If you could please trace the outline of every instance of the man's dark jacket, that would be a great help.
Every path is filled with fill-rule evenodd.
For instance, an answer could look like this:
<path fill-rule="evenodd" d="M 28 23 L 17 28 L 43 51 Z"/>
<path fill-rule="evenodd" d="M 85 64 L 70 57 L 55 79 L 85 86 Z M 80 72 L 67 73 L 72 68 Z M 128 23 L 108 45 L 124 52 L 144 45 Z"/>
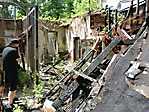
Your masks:
<path fill-rule="evenodd" d="M 6 47 L 6 49 L 5 47 L 2 53 L 3 65 L 3 69 L 5 73 L 5 81 L 6 83 L 10 81 L 11 82 L 12 81 L 16 81 L 17 77 L 17 66 L 18 64 L 16 59 L 19 57 L 18 54 L 17 49 L 15 48 L 10 47 Z"/>

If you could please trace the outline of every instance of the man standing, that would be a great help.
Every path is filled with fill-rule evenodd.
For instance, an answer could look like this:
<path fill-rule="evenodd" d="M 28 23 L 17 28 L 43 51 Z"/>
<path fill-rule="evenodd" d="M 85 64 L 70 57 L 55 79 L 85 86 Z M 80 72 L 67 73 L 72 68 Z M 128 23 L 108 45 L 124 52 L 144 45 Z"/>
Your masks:
<path fill-rule="evenodd" d="M 16 95 L 17 83 L 17 67 L 18 63 L 17 62 L 17 58 L 19 58 L 18 54 L 18 50 L 17 49 L 19 45 L 19 41 L 18 39 L 14 39 L 8 44 L 9 45 L 5 47 L 2 53 L 3 64 L 3 68 L 5 76 L 5 85 L 8 90 L 8 104 L 11 105 L 12 105 L 13 101 L 13 99 L 14 99 Z"/>

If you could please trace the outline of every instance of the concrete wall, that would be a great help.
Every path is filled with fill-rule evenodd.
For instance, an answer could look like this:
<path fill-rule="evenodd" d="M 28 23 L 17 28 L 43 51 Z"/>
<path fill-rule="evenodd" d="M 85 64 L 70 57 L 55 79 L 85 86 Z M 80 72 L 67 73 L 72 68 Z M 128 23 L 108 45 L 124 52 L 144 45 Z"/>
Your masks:
<path fill-rule="evenodd" d="M 88 40 L 92 39 L 95 40 L 98 35 L 99 31 L 98 33 L 97 28 L 101 27 L 100 26 L 104 27 L 105 21 L 104 23 L 105 19 L 100 12 L 98 13 L 88 14 L 82 17 L 75 17 L 70 24 L 71 25 L 67 25 L 69 26 L 64 29 L 66 29 L 65 33 L 66 31 L 66 35 L 67 41 L 66 39 L 67 45 L 67 46 L 69 53 L 72 53 L 74 48 L 73 43 L 74 37 L 79 37 L 81 42 L 81 40 Z"/>
<path fill-rule="evenodd" d="M 48 49 L 50 57 L 54 57 L 57 53 L 57 43 L 56 39 L 57 37 L 57 33 L 55 32 L 48 32 L 48 41 L 49 45 L 48 43 Z"/>
<path fill-rule="evenodd" d="M 67 28 L 63 27 L 60 27 L 57 32 L 57 37 L 56 41 L 57 39 L 58 48 L 58 52 L 65 52 L 68 48 L 67 44 L 66 35 Z M 69 44 L 69 43 L 68 42 L 68 44 Z"/>
<path fill-rule="evenodd" d="M 10 39 L 11 41 L 12 35 L 17 35 L 22 32 L 22 21 L 20 20 L 15 21 L 15 20 L 4 19 L 0 19 L 0 53 L 1 53 L 4 46 L 8 43 L 9 43 Z"/>
<path fill-rule="evenodd" d="M 45 39 L 46 35 L 45 35 L 44 31 L 43 31 L 39 29 L 38 33 L 39 39 L 38 37 L 39 41 L 39 45 L 38 43 L 39 47 L 38 45 L 39 50 L 38 48 L 39 52 L 39 63 L 45 62 L 44 61 L 45 56 L 44 58 L 45 52 L 45 48 L 46 50 L 45 45 L 46 47 L 45 43 Z"/>
<path fill-rule="evenodd" d="M 87 28 L 86 25 L 86 19 L 85 21 L 84 17 L 77 17 L 75 18 L 74 18 L 69 26 L 69 29 L 71 33 L 71 37 L 73 38 L 74 37 L 80 37 L 80 39 L 85 39 L 86 37 Z"/>
<path fill-rule="evenodd" d="M 49 32 L 48 30 L 41 28 L 43 29 L 39 29 L 38 33 L 39 37 L 39 48 L 38 46 L 39 54 L 39 62 L 41 63 L 45 63 L 45 64 L 50 62 L 51 59 L 55 56 L 56 56 L 57 52 L 58 52 L 57 47 L 56 36 L 56 32 Z"/>
<path fill-rule="evenodd" d="M 17 35 L 22 32 L 23 28 L 22 27 L 22 20 L 18 20 L 14 21 L 16 20 L 4 19 L 0 19 L 0 27 L 1 25 L 0 30 L 0 36 L 6 36 Z"/>

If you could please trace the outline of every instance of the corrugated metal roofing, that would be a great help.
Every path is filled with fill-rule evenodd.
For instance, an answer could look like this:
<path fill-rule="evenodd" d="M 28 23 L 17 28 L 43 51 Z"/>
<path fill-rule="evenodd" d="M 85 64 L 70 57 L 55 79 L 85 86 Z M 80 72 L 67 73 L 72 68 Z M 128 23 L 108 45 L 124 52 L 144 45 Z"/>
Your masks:
<path fill-rule="evenodd" d="M 126 9 L 127 10 L 130 6 L 131 4 L 131 0 L 124 0 L 126 1 L 121 0 L 118 5 L 119 5 L 119 10 L 125 10 Z M 144 1 L 146 0 L 140 0 L 139 3 L 140 1 L 140 5 L 146 2 Z M 137 4 L 137 0 L 134 0 L 133 3 L 133 5 L 136 5 Z"/>
<path fill-rule="evenodd" d="M 0 0 L 0 2 L 12 2 L 12 0 Z"/>
<path fill-rule="evenodd" d="M 123 10 L 129 7 L 130 7 L 131 3 L 131 0 L 106 0 L 108 1 L 104 1 L 103 6 L 109 5 L 107 6 L 110 7 L 113 9 L 116 9 Z M 134 0 L 133 3 L 133 4 L 137 4 L 137 0 Z M 145 2 L 145 0 L 141 0 L 138 2 L 143 3 Z"/>

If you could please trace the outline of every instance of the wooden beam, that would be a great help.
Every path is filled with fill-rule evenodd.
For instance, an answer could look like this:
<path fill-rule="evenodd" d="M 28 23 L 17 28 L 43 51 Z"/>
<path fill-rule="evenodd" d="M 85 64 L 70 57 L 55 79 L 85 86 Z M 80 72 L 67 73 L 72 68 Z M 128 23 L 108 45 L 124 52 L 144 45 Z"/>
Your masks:
<path fill-rule="evenodd" d="M 104 86 L 105 82 L 105 80 L 109 77 L 111 77 L 107 75 L 110 74 L 114 68 L 116 64 L 119 60 L 120 59 L 120 55 L 118 54 L 119 55 L 115 54 L 109 64 L 106 70 L 102 76 L 99 80 L 96 80 L 99 82 L 93 82 L 92 85 L 94 85 L 87 99 L 90 98 L 94 99 L 94 98 L 99 96 L 99 93 L 103 86 Z M 79 106 L 79 110 L 83 110 L 87 107 L 89 107 L 87 106 L 91 104 L 88 104 L 86 100 Z"/>
<path fill-rule="evenodd" d="M 88 76 L 83 73 L 73 70 L 74 73 L 79 76 L 83 77 L 85 79 L 89 80 L 93 82 L 97 82 L 97 80 L 93 78 Z"/>
<path fill-rule="evenodd" d="M 88 75 L 92 72 L 93 72 L 96 67 L 104 60 L 112 49 L 113 48 L 121 41 L 116 39 L 112 41 L 104 50 L 104 51 L 101 52 L 90 65 L 83 73 L 87 75 Z"/>
<path fill-rule="evenodd" d="M 108 90 L 110 90 L 110 92 L 107 92 L 105 97 L 103 92 L 102 102 L 105 102 L 103 103 L 99 103 L 97 107 L 93 112 L 97 112 L 99 110 L 103 110 L 101 111 L 106 112 L 107 110 L 106 106 L 107 107 L 115 107 L 113 108 L 115 111 L 117 104 L 118 100 L 120 105 L 121 103 L 122 105 L 122 99 L 119 99 L 121 94 L 123 97 L 125 94 L 125 92 L 127 88 L 126 84 L 124 80 L 125 78 L 124 74 L 128 69 L 130 65 L 130 61 L 136 60 L 134 59 L 139 55 L 140 51 L 141 46 L 142 48 L 143 40 L 143 35 L 142 33 L 141 37 L 139 37 L 136 41 L 129 49 L 126 53 L 125 55 L 121 56 L 119 60 L 118 59 L 118 63 L 117 61 L 114 67 L 110 69 L 107 75 L 109 76 L 107 82 L 106 80 L 107 84 L 106 82 L 105 87 Z M 104 88 L 103 91 L 104 93 Z M 126 96 L 127 98 L 127 95 Z"/>
<path fill-rule="evenodd" d="M 49 96 L 56 87 L 69 77 L 70 77 L 70 75 L 73 71 L 74 70 L 79 70 L 79 68 L 83 66 L 85 62 L 89 59 L 92 54 L 94 50 L 90 50 L 85 56 L 86 57 L 82 57 L 84 58 L 78 62 L 75 66 L 76 67 L 74 67 L 69 71 L 68 72 L 65 76 L 65 77 L 61 79 L 61 80 L 56 83 L 58 84 L 54 84 L 56 85 L 52 88 L 51 89 L 45 96 L 42 100 Z"/>
<path fill-rule="evenodd" d="M 101 88 L 105 84 L 106 80 L 108 80 L 109 77 L 112 77 L 110 75 L 111 74 L 117 63 L 121 57 L 121 55 L 118 54 L 115 54 L 111 60 L 108 66 L 99 80 L 97 80 L 98 81 L 98 92 Z M 96 89 L 97 87 L 95 86 Z M 94 89 L 94 87 L 93 88 Z M 99 92 L 98 93 L 99 93 Z"/>
<path fill-rule="evenodd" d="M 131 40 L 133 38 L 123 29 L 119 30 L 129 39 Z"/>

